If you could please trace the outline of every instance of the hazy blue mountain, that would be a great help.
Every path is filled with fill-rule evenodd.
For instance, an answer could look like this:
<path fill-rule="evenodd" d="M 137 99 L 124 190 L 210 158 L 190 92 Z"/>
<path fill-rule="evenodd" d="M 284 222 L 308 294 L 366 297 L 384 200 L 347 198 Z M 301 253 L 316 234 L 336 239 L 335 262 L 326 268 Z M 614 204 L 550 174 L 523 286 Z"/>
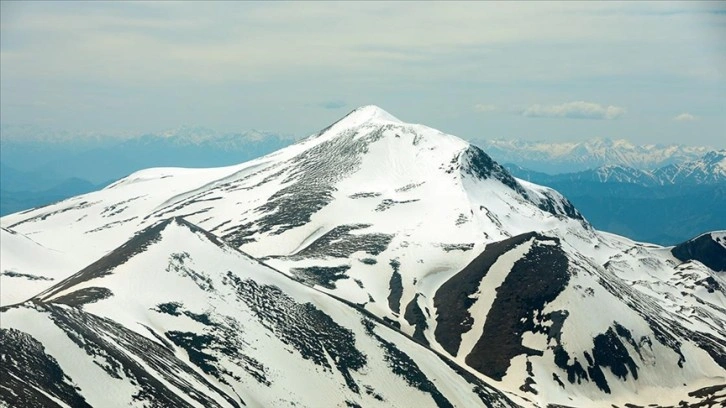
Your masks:
<path fill-rule="evenodd" d="M 0 185 L 3 190 L 14 191 L 37 191 L 50 188 L 58 184 L 60 180 L 54 177 L 38 172 L 34 172 L 24 171 L 8 166 L 4 162 L 0 162 Z"/>
<path fill-rule="evenodd" d="M 64 133 L 52 133 L 41 129 L 29 128 L 18 129 L 3 127 L 3 136 L 0 152 L 0 183 L 1 197 L 0 216 L 46 204 L 97 189 L 139 170 L 152 167 L 213 167 L 237 164 L 277 150 L 294 142 L 294 137 L 252 130 L 238 133 L 224 133 L 201 127 L 183 127 L 158 134 L 149 134 L 123 139 L 116 137 L 87 136 L 74 138 Z M 23 137 L 18 137 L 20 130 Z"/>
<path fill-rule="evenodd" d="M 74 196 L 97 190 L 109 183 L 93 184 L 86 180 L 75 178 L 71 178 L 63 181 L 49 189 L 38 191 L 19 190 L 19 191 L 0 190 L 0 216 L 46 205 Z"/>
<path fill-rule="evenodd" d="M 510 164 L 505 166 L 516 177 L 554 188 L 566 196 L 596 228 L 622 235 L 638 240 L 666 245 L 673 245 L 710 230 L 726 228 L 726 176 L 723 171 L 726 163 L 724 152 L 712 152 L 697 160 L 667 166 L 651 171 L 642 170 L 624 166 L 608 166 L 575 173 L 557 174 L 553 175 L 526 169 L 518 165 Z"/>

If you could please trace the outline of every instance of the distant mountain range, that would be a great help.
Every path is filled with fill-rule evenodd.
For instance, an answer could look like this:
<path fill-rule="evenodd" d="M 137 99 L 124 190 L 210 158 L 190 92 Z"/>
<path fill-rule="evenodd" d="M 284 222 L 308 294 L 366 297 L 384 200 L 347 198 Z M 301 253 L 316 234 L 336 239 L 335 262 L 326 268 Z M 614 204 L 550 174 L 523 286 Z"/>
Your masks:
<path fill-rule="evenodd" d="M 129 138 L 107 137 L 81 137 L 69 139 L 61 135 L 54 139 L 47 135 L 41 138 L 20 138 L 16 136 L 5 136 L 1 141 L 0 162 L 7 167 L 22 171 L 41 173 L 47 177 L 64 178 L 75 177 L 85 179 L 92 183 L 99 183 L 117 179 L 144 168 L 165 166 L 176 167 L 204 167 L 230 165 L 261 156 L 295 142 L 292 136 L 254 130 L 226 133 L 202 127 L 181 127 L 176 129 L 154 134 L 145 134 Z"/>
<path fill-rule="evenodd" d="M 699 159 L 665 166 L 652 170 L 645 170 L 619 165 L 612 165 L 579 172 L 552 175 L 527 169 L 515 164 L 504 165 L 517 178 L 552 187 L 567 196 L 593 225 L 600 229 L 626 236 L 637 240 L 671 246 L 688 238 L 713 229 L 726 229 L 726 150 L 709 152 Z"/>
<path fill-rule="evenodd" d="M 718 185 L 724 181 L 724 150 L 715 151 L 706 147 L 637 145 L 621 140 L 595 139 L 576 143 L 550 143 L 494 140 L 481 143 L 483 150 L 502 163 L 517 177 L 556 188 L 572 200 L 596 227 L 643 241 L 664 244 L 674 244 L 711 229 L 724 228 L 726 196 Z M 95 190 L 140 169 L 151 167 L 214 167 L 231 165 L 258 157 L 293 143 L 295 137 L 262 131 L 222 132 L 203 127 L 182 127 L 168 131 L 125 138 L 88 135 L 74 137 L 70 134 L 29 127 L 16 128 L 3 126 L 0 153 L 0 215 L 10 214 Z"/>
<path fill-rule="evenodd" d="M 710 151 L 698 159 L 666 165 L 652 170 L 641 169 L 617 164 L 608 165 L 582 171 L 569 173 L 549 174 L 528 169 L 518 164 L 507 163 L 506 166 L 515 176 L 538 183 L 545 184 L 555 182 L 574 181 L 584 181 L 604 183 L 625 183 L 649 186 L 713 184 L 726 182 L 726 150 Z"/>
<path fill-rule="evenodd" d="M 496 160 L 502 163 L 515 163 L 527 169 L 553 174 L 574 172 L 597 168 L 602 166 L 617 165 L 641 169 L 653 169 L 672 164 L 677 164 L 698 159 L 714 149 L 708 147 L 677 145 L 636 145 L 626 140 L 593 139 L 580 142 L 566 142 L 558 143 L 536 142 L 517 140 L 488 140 L 478 144 Z"/>
<path fill-rule="evenodd" d="M 0 153 L 0 216 L 95 190 L 138 170 L 150 167 L 206 167 L 230 165 L 261 156 L 294 142 L 294 137 L 253 130 L 234 133 L 219 132 L 203 127 L 181 127 L 157 134 L 146 134 L 130 138 L 87 136 L 72 138 L 63 132 L 54 134 L 47 131 L 40 131 L 35 137 L 21 133 L 9 133 L 2 136 Z M 2 128 L 5 133 L 18 130 Z M 26 134 L 33 129 L 21 128 Z"/>

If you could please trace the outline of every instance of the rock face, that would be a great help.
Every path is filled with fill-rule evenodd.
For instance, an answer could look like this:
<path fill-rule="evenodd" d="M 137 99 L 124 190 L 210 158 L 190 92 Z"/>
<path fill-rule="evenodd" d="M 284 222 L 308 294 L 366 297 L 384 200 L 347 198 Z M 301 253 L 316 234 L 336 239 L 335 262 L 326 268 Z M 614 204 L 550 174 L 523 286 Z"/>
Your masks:
<path fill-rule="evenodd" d="M 421 125 L 405 124 L 377 107 L 362 107 L 306 140 L 251 162 L 216 169 L 151 169 L 135 173 L 100 191 L 2 218 L 2 336 L 14 350 L 4 353 L 13 387 L 0 389 L 0 399 L 8 404 L 62 401 L 69 405 L 109 406 L 109 398 L 131 405 L 218 406 L 511 406 L 674 405 L 723 398 L 719 387 L 726 382 L 726 283 L 717 263 L 719 253 L 694 243 L 684 249 L 646 245 L 594 230 L 572 204 L 556 191 L 517 179 L 481 150 L 457 138 Z M 711 240 L 723 248 L 723 235 Z M 49 366 L 47 374 L 32 368 Z"/>
<path fill-rule="evenodd" d="M 699 261 L 711 269 L 722 272 L 726 271 L 726 231 L 720 231 L 704 234 L 698 237 L 675 246 L 671 251 L 673 255 L 681 261 L 685 262 L 693 260 Z"/>

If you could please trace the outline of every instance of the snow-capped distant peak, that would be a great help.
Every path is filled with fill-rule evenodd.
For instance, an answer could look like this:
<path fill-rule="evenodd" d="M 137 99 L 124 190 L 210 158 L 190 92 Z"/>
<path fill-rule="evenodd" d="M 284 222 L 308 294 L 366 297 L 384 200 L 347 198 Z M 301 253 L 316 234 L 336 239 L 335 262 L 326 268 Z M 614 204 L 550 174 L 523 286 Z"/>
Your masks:
<path fill-rule="evenodd" d="M 480 146 L 497 161 L 515 163 L 523 167 L 542 172 L 553 173 L 565 173 L 588 170 L 610 164 L 620 165 L 645 170 L 651 170 L 671 164 L 677 164 L 698 159 L 713 149 L 708 147 L 698 146 L 668 145 L 636 145 L 624 139 L 614 140 L 598 138 L 579 142 L 538 142 L 518 140 L 494 140 L 480 141 Z"/>

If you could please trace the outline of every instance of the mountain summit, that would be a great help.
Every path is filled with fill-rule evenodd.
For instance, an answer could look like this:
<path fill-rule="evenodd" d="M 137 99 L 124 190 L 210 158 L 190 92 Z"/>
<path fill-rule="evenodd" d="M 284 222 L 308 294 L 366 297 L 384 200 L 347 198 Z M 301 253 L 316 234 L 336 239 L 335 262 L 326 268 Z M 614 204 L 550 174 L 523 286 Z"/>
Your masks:
<path fill-rule="evenodd" d="M 228 333 L 207 327 L 203 315 L 225 327 L 242 327 L 252 370 L 261 361 L 265 373 L 301 371 L 309 359 L 320 362 L 320 370 L 303 369 L 317 386 L 303 387 L 279 381 L 271 388 L 290 402 L 315 405 L 321 400 L 304 389 L 340 390 L 348 406 L 367 406 L 380 401 L 399 401 L 384 390 L 388 372 L 366 367 L 364 360 L 404 377 L 415 405 L 471 405 L 471 388 L 482 406 L 612 405 L 697 403 L 715 396 L 726 379 L 725 278 L 695 256 L 679 257 L 679 252 L 595 231 L 570 202 L 554 190 L 517 179 L 478 147 L 427 126 L 402 122 L 375 106 L 358 108 L 312 137 L 266 156 L 235 166 L 205 169 L 156 168 L 137 172 L 99 191 L 0 219 L 4 232 L 17 245 L 33 246 L 33 258 L 44 258 L 43 250 L 67 261 L 54 269 L 13 252 L 13 275 L 3 275 L 3 305 L 34 299 L 19 306 L 3 308 L 3 322 L 11 320 L 15 342 L 42 343 L 50 350 L 67 343 L 63 328 L 39 331 L 23 322 L 50 316 L 46 321 L 88 321 L 99 315 L 105 323 L 123 327 L 113 336 L 129 338 L 127 331 L 141 334 L 176 358 L 172 366 L 187 367 L 204 377 L 189 376 L 221 405 L 252 401 L 254 406 L 274 403 L 265 389 L 249 383 L 224 352 L 238 345 L 220 342 Z M 255 302 L 287 322 L 282 328 L 270 319 L 254 325 L 226 318 L 256 313 L 246 302 Z M 180 399 L 196 398 L 177 386 L 172 394 Z M 151 309 L 181 318 L 167 321 L 151 313 Z M 270 337 L 275 349 L 253 346 Z M 6 247 L 2 240 L 2 268 L 7 271 Z M 181 275 L 185 283 L 170 283 L 171 276 Z M 283 317 L 290 313 L 301 320 L 293 324 Z M 290 353 L 303 359 L 274 358 Z M 339 327 L 328 339 L 326 327 Z M 149 375 L 170 380 L 150 368 Z M 118 353 L 103 345 L 101 354 Z M 223 385 L 215 392 L 206 382 Z M 447 377 L 445 388 L 433 386 Z M 331 321 L 314 310 L 329 312 Z M 336 344 L 348 345 L 340 354 Z"/>
<path fill-rule="evenodd" d="M 364 122 L 387 123 L 391 123 L 402 124 L 403 122 L 381 108 L 375 105 L 365 105 L 367 106 L 362 106 L 352 111 L 339 122 L 344 122 L 348 125 L 366 123 Z"/>

